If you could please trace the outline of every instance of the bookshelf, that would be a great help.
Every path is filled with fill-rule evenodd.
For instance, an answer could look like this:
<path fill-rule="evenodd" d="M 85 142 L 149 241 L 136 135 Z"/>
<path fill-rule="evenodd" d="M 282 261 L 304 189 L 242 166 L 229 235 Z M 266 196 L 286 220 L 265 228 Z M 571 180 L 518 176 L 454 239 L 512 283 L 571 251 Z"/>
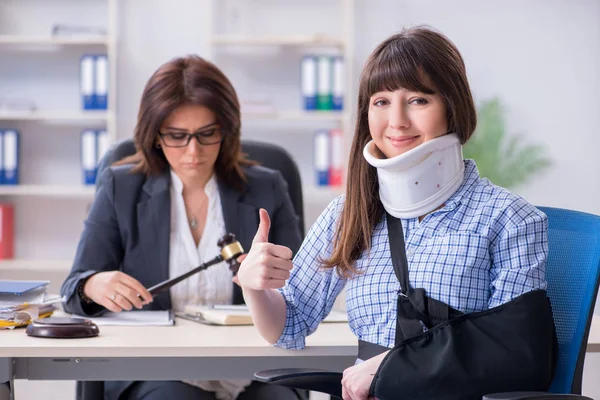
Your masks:
<path fill-rule="evenodd" d="M 85 217 L 94 195 L 95 187 L 83 185 L 80 157 L 80 134 L 85 129 L 106 129 L 111 143 L 116 141 L 117 77 L 118 0 L 89 0 L 84 2 L 69 0 L 55 0 L 48 2 L 33 0 L 0 2 L 0 88 L 0 129 L 15 129 L 20 132 L 19 167 L 19 185 L 0 185 L 0 202 L 14 205 L 14 226 L 15 258 L 10 260 L 0 260 L 0 271 L 5 276 L 18 278 L 38 271 L 41 278 L 57 281 L 54 290 L 61 286 L 59 280 L 70 268 Z M 106 110 L 83 110 L 80 92 L 80 58 L 85 54 L 108 54 L 108 105 Z M 94 28 L 95 33 L 76 32 L 53 34 L 55 25 Z M 13 101 L 35 104 L 34 108 L 6 106 Z"/>
<path fill-rule="evenodd" d="M 353 133 L 354 81 L 353 67 L 354 63 L 354 0 L 334 0 L 327 2 L 313 0 L 280 2 L 273 0 L 208 0 L 205 12 L 205 33 L 208 56 L 231 80 L 239 95 L 242 111 L 242 137 L 275 143 L 289 151 L 298 163 L 303 183 L 303 194 L 305 206 L 305 222 L 308 228 L 330 201 L 344 192 L 344 187 L 317 186 L 313 168 L 313 135 L 318 130 L 340 128 L 343 133 L 344 178 L 349 149 Z M 344 105 L 342 111 L 305 111 L 301 101 L 301 90 L 300 63 L 303 56 L 308 54 L 342 56 L 344 60 Z M 254 109 L 252 96 L 258 91 L 259 112 Z M 263 112 L 261 100 L 267 104 Z"/>

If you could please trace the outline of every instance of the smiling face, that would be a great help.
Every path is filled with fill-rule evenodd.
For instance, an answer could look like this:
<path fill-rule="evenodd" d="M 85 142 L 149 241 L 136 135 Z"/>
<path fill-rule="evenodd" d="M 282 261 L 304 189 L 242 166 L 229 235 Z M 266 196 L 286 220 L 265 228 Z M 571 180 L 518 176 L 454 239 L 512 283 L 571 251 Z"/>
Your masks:
<path fill-rule="evenodd" d="M 381 91 L 374 94 L 369 98 L 368 117 L 368 123 L 371 136 L 376 146 L 386 158 L 390 158 L 400 155 L 428 141 L 444 135 L 448 132 L 447 114 L 445 104 L 441 96 L 437 93 L 430 94 L 417 92 L 404 89 L 399 89 L 394 91 Z"/>

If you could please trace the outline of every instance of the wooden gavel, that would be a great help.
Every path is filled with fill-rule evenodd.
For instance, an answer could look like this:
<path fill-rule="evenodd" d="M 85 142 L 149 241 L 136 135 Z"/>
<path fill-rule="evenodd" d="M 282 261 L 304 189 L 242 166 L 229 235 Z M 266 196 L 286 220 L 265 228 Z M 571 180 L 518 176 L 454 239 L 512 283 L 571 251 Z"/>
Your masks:
<path fill-rule="evenodd" d="M 236 273 L 240 265 L 237 261 L 237 258 L 244 253 L 243 247 L 241 245 L 236 239 L 235 235 L 231 233 L 226 233 L 217 243 L 221 250 L 219 255 L 197 267 L 177 277 L 164 281 L 153 286 L 148 289 L 151 295 L 154 296 L 169 289 L 171 287 L 194 274 L 206 269 L 211 266 L 225 260 L 229 265 L 229 269 Z"/>

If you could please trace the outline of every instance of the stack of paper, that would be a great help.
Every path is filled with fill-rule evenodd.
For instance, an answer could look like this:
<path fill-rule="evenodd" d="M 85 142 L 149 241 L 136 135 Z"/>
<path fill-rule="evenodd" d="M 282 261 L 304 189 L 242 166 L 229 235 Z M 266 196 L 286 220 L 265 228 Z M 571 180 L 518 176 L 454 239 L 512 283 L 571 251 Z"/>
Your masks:
<path fill-rule="evenodd" d="M 125 311 L 117 313 L 111 312 L 107 312 L 97 317 L 90 317 L 78 315 L 73 315 L 73 317 L 78 318 L 91 319 L 97 326 L 166 326 L 174 324 L 174 319 L 171 311 L 153 310 L 136 310 L 132 311 Z"/>
<path fill-rule="evenodd" d="M 46 288 L 50 281 L 0 280 L 0 328 L 10 328 L 26 325 L 35 319 L 49 317 L 56 308 L 53 304 L 62 300 L 59 296 L 54 296 L 46 294 Z"/>

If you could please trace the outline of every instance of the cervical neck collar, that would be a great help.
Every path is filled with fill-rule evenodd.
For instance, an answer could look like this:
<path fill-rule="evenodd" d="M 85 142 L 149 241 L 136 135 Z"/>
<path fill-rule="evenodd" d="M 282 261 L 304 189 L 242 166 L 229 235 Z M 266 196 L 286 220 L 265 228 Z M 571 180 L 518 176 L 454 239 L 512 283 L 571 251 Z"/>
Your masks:
<path fill-rule="evenodd" d="M 379 191 L 381 202 L 388 213 L 397 218 L 413 218 L 426 215 L 443 205 L 456 191 L 462 183 L 464 178 L 464 163 L 462 153 L 462 147 L 456 134 L 447 134 L 424 143 L 415 148 L 395 157 L 387 159 L 376 158 L 376 145 L 372 140 L 364 147 L 363 154 L 367 162 L 377 169 L 379 184 Z"/>

